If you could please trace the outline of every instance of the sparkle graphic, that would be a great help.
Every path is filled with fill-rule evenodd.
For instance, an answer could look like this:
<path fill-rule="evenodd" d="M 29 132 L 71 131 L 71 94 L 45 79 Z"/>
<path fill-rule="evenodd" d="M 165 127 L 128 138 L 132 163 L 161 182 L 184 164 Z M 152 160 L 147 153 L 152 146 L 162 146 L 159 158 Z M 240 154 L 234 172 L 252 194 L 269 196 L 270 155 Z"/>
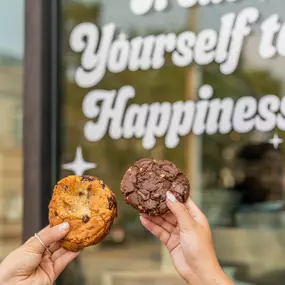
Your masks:
<path fill-rule="evenodd" d="M 278 134 L 276 133 L 275 133 L 272 139 L 269 140 L 269 143 L 273 145 L 274 148 L 277 149 L 279 148 L 279 145 L 283 143 L 283 139 L 279 138 Z"/>
<path fill-rule="evenodd" d="M 96 168 L 98 166 L 94 163 L 86 162 L 83 157 L 82 153 L 82 149 L 81 147 L 77 147 L 76 154 L 74 161 L 70 163 L 64 164 L 62 165 L 63 169 L 72 171 L 75 175 L 82 176 L 85 172 L 85 171 Z"/>

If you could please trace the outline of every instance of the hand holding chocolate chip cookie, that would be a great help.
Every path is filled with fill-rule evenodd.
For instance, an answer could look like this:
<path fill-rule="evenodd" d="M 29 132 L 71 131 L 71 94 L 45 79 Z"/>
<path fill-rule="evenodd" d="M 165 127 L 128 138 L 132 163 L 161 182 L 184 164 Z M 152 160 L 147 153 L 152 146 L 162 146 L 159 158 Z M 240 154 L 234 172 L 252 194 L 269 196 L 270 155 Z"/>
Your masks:
<path fill-rule="evenodd" d="M 41 230 L 36 235 L 32 237 L 21 246 L 9 254 L 0 264 L 0 284 L 3 285 L 52 285 L 57 278 L 63 271 L 69 263 L 70 264 L 79 254 L 79 252 L 71 252 L 63 249 L 58 241 L 65 237 L 68 233 L 70 228 L 68 223 L 66 222 L 52 228 L 48 226 Z"/>
<path fill-rule="evenodd" d="M 65 249 L 71 251 L 78 251 L 83 248 L 96 244 L 103 240 L 109 231 L 117 214 L 117 206 L 115 194 L 98 178 L 91 176 L 69 176 L 59 181 L 54 188 L 54 192 L 49 207 L 49 222 L 52 227 L 64 222 L 68 222 L 70 226 L 70 231 L 67 235 L 61 242 L 61 246 Z"/>
<path fill-rule="evenodd" d="M 166 203 L 166 195 L 167 191 L 171 191 L 180 202 L 185 203 L 189 196 L 190 192 L 190 185 L 188 180 L 182 172 L 172 163 L 166 160 L 157 160 L 145 158 L 134 163 L 127 171 L 123 177 L 121 184 L 121 191 L 125 197 L 125 201 L 140 212 L 153 216 L 158 216 L 167 213 L 169 210 Z"/>

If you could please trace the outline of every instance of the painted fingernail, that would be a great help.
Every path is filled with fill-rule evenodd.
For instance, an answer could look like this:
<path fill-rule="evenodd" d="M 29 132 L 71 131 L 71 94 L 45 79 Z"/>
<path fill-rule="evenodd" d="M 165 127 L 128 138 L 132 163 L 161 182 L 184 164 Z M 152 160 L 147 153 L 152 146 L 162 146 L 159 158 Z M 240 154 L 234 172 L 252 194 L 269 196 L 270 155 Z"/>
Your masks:
<path fill-rule="evenodd" d="M 145 222 L 147 219 L 145 217 L 141 216 L 140 215 L 140 220 L 141 222 Z"/>
<path fill-rule="evenodd" d="M 70 226 L 69 227 L 69 223 L 65 222 L 59 225 L 59 229 L 62 231 L 64 231 L 68 230 Z"/>
<path fill-rule="evenodd" d="M 167 198 L 172 202 L 176 202 L 177 201 L 175 196 L 170 192 L 167 192 Z"/>

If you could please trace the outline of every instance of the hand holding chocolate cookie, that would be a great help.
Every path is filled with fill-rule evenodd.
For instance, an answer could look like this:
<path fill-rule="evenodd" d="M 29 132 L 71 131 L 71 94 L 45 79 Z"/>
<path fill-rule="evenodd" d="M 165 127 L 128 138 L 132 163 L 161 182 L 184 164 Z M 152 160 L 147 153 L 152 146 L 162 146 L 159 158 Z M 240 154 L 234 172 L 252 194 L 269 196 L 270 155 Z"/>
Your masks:
<path fill-rule="evenodd" d="M 159 216 L 168 212 L 169 210 L 166 203 L 166 195 L 167 191 L 171 191 L 175 195 L 176 199 L 182 203 L 186 202 L 190 193 L 190 185 L 188 180 L 181 170 L 177 168 L 174 164 L 166 160 L 157 160 L 145 158 L 134 163 L 126 172 L 123 177 L 121 184 L 121 191 L 125 198 L 125 201 L 140 212 L 153 216 Z"/>
<path fill-rule="evenodd" d="M 177 271 L 187 284 L 220 285 L 234 285 L 233 283 L 224 272 L 221 267 L 216 256 L 213 244 L 210 227 L 206 217 L 190 197 L 185 204 L 180 203 L 171 192 L 167 192 L 167 197 L 166 202 L 171 212 L 159 217 L 140 214 L 141 223 L 155 236 L 160 239 L 168 250 L 171 256 L 173 264 Z"/>

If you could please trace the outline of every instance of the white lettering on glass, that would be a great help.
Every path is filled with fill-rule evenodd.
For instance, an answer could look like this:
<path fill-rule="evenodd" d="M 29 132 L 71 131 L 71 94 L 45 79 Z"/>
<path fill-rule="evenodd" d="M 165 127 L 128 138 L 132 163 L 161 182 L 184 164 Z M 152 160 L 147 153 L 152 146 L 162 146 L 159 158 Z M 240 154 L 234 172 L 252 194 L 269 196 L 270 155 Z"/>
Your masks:
<path fill-rule="evenodd" d="M 135 97 L 135 91 L 133 87 L 129 86 L 124 86 L 118 91 L 113 90 L 109 91 L 99 90 L 89 92 L 86 96 L 83 102 L 83 113 L 89 120 L 85 125 L 84 130 L 85 138 L 90 141 L 95 142 L 100 140 L 108 134 L 111 138 L 116 139 L 124 138 L 129 139 L 134 137 L 142 140 L 142 146 L 146 149 L 151 149 L 156 146 L 157 138 L 165 137 L 165 144 L 167 148 L 176 148 L 180 141 L 180 137 L 186 136 L 191 132 L 196 135 L 200 135 L 205 133 L 210 135 L 218 133 L 223 134 L 227 134 L 232 131 L 243 133 L 247 133 L 253 130 L 264 131 L 270 131 L 277 127 L 283 131 L 285 128 L 285 100 L 273 95 L 269 95 L 262 97 L 258 102 L 256 98 L 248 96 L 242 97 L 235 101 L 230 98 L 218 99 L 220 98 L 213 98 L 214 92 L 213 88 L 209 85 L 204 85 L 199 90 L 200 101 L 195 102 L 191 100 L 172 103 L 167 102 L 138 105 L 139 104 L 131 104 L 130 100 Z"/>

